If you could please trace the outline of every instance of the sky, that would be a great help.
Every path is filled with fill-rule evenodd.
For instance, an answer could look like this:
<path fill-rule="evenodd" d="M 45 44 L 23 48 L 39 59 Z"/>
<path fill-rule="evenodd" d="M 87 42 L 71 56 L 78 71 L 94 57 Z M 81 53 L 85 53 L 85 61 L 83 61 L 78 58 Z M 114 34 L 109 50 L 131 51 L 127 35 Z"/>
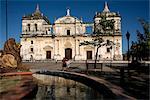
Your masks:
<path fill-rule="evenodd" d="M 126 34 L 128 30 L 131 35 L 130 38 L 130 44 L 131 46 L 131 41 L 136 41 L 137 37 L 136 36 L 136 30 L 139 30 L 140 32 L 144 32 L 143 31 L 142 27 L 138 21 L 138 18 L 142 18 L 146 20 L 146 21 L 150 21 L 149 14 L 149 0 L 11 0 L 7 0 L 7 12 L 8 38 L 15 38 L 17 42 L 20 42 L 21 26 L 22 20 L 21 20 L 23 15 L 27 15 L 33 13 L 35 10 L 37 4 L 39 5 L 41 13 L 42 12 L 47 17 L 53 25 L 55 17 L 56 19 L 58 18 L 66 15 L 66 9 L 70 7 L 71 15 L 79 18 L 79 20 L 82 16 L 83 22 L 93 22 L 93 18 L 95 14 L 95 12 L 102 12 L 103 10 L 105 1 L 108 3 L 109 8 L 111 12 L 119 12 L 121 16 L 121 22 L 122 42 L 123 52 L 124 54 L 127 50 L 127 45 Z M 2 49 L 5 41 L 6 41 L 6 0 L 0 0 L 0 49 Z"/>

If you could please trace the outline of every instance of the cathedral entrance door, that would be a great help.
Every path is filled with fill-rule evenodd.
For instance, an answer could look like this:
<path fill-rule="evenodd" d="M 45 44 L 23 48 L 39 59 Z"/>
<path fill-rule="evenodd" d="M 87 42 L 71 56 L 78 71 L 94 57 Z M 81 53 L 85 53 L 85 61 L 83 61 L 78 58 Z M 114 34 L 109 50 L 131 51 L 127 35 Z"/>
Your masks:
<path fill-rule="evenodd" d="M 51 51 L 46 51 L 46 59 L 51 59 Z"/>
<path fill-rule="evenodd" d="M 92 51 L 87 51 L 87 59 L 92 59 Z"/>
<path fill-rule="evenodd" d="M 72 49 L 70 48 L 66 48 L 65 51 L 65 58 L 70 59 L 72 59 Z"/>

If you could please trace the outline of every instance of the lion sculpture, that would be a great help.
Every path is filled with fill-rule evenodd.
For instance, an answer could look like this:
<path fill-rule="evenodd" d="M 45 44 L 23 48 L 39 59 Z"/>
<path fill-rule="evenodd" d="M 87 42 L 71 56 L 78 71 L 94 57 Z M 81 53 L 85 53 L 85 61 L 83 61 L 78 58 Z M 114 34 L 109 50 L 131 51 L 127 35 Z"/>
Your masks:
<path fill-rule="evenodd" d="M 20 51 L 21 45 L 20 44 L 16 44 L 15 39 L 13 38 L 11 38 L 7 40 L 4 45 L 4 48 L 2 56 L 2 67 L 16 67 L 20 66 L 22 60 L 20 55 Z"/>

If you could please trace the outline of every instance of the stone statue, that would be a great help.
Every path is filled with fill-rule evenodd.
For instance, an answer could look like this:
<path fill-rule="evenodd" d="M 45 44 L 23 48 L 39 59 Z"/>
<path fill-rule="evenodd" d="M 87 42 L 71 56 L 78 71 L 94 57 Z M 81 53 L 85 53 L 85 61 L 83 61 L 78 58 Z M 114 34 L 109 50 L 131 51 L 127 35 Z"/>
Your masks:
<path fill-rule="evenodd" d="M 7 40 L 4 45 L 4 51 L 3 49 L 2 60 L 1 58 L 2 62 L 2 67 L 16 67 L 20 66 L 22 59 L 21 61 L 20 51 L 21 45 L 17 44 L 16 43 L 14 38 L 11 38 Z"/>

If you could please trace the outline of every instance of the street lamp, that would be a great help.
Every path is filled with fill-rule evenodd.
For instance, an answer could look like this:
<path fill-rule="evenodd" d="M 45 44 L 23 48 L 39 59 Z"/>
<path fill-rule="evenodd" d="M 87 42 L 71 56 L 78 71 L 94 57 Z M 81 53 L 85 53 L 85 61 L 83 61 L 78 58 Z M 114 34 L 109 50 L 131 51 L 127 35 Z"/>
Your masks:
<path fill-rule="evenodd" d="M 130 34 L 127 30 L 126 36 L 128 45 L 128 51 L 127 55 L 128 65 L 128 75 L 129 73 L 129 44 Z"/>
<path fill-rule="evenodd" d="M 6 42 L 8 38 L 8 18 L 7 11 L 7 7 L 8 3 L 7 0 L 6 1 Z"/>

